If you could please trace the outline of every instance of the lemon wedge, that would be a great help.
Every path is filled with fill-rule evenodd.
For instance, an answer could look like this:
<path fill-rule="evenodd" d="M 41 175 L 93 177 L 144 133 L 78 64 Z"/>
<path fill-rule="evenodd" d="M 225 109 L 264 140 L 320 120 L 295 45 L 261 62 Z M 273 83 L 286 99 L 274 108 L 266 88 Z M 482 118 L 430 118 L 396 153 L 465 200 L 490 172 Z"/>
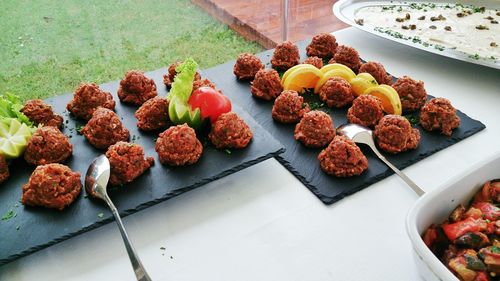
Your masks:
<path fill-rule="evenodd" d="M 341 68 L 334 68 L 330 70 L 323 74 L 323 77 L 319 80 L 314 89 L 314 93 L 319 93 L 321 88 L 326 82 L 329 78 L 336 77 L 340 77 L 344 79 L 348 82 L 352 79 L 356 77 L 356 76 L 352 70 L 346 71 L 345 69 Z"/>
<path fill-rule="evenodd" d="M 337 69 L 338 69 L 351 74 L 350 75 L 353 79 L 356 75 L 350 68 L 342 64 L 336 63 L 332 63 L 334 64 L 328 64 L 324 66 L 319 70 L 324 74 L 332 70 Z"/>
<path fill-rule="evenodd" d="M 319 69 L 312 65 L 305 64 L 302 66 L 296 68 L 289 73 L 282 81 L 282 83 L 284 90 L 294 90 L 300 93 L 304 92 L 304 89 L 311 88 L 315 88 L 318 81 L 322 78 L 323 74 Z"/>
<path fill-rule="evenodd" d="M 28 144 L 28 142 L 32 135 L 32 130 L 24 123 L 20 123 L 17 119 L 13 118 L 8 118 L 0 120 L 0 153 L 7 159 L 20 157 L 24 151 Z"/>
<path fill-rule="evenodd" d="M 402 113 L 402 107 L 400 99 L 398 94 L 395 89 L 388 85 L 379 85 L 377 86 L 371 87 L 364 91 L 362 95 L 372 95 L 378 97 L 382 102 L 382 108 L 386 113 L 390 114 L 401 115 Z"/>
<path fill-rule="evenodd" d="M 350 83 L 352 87 L 354 93 L 358 96 L 362 94 L 368 89 L 371 87 L 377 86 L 378 84 L 376 80 L 371 74 L 367 73 L 360 73 L 354 78 L 350 80 Z"/>

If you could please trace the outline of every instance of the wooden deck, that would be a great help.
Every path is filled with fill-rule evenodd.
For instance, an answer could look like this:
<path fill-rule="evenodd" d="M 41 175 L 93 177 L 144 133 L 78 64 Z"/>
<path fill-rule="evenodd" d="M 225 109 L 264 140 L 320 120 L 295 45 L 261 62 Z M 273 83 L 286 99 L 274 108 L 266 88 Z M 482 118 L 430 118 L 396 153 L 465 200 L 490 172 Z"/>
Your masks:
<path fill-rule="evenodd" d="M 282 41 L 282 0 L 192 0 L 192 2 L 199 6 L 216 18 L 226 24 L 246 38 L 259 43 L 266 48 L 272 48 Z M 303 40 L 321 32 L 331 32 L 348 26 L 334 17 L 332 10 L 333 0 L 289 0 L 289 17 L 288 40 L 295 41 Z"/>

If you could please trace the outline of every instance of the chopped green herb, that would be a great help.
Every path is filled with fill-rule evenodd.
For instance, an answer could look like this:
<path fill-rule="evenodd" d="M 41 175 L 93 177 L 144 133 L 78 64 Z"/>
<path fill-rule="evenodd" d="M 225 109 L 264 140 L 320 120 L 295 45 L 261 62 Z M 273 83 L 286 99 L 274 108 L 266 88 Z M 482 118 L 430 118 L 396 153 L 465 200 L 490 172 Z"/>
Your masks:
<path fill-rule="evenodd" d="M 500 248 L 496 246 L 492 246 L 491 248 L 491 252 L 496 254 L 500 254 Z"/>
<path fill-rule="evenodd" d="M 98 214 L 97 216 L 100 218 L 103 218 L 104 214 L 101 212 L 99 213 Z"/>
<path fill-rule="evenodd" d="M 17 225 L 16 228 L 16 230 L 19 230 L 20 229 L 20 225 Z"/>
<path fill-rule="evenodd" d="M 232 150 L 226 149 L 225 148 L 224 152 L 229 155 L 231 155 L 232 152 L 230 151 Z"/>
<path fill-rule="evenodd" d="M 2 217 L 1 220 L 6 221 L 7 221 L 17 216 L 17 214 L 11 209 L 5 213 Z"/>
<path fill-rule="evenodd" d="M 419 124 L 419 118 L 416 116 L 409 114 L 408 115 L 404 115 L 405 118 L 409 121 L 412 126 L 415 126 Z"/>
<path fill-rule="evenodd" d="M 79 126 L 78 126 L 76 130 L 77 130 L 77 133 L 81 135 L 83 133 L 81 132 L 82 130 L 85 126 L 83 125 Z"/>

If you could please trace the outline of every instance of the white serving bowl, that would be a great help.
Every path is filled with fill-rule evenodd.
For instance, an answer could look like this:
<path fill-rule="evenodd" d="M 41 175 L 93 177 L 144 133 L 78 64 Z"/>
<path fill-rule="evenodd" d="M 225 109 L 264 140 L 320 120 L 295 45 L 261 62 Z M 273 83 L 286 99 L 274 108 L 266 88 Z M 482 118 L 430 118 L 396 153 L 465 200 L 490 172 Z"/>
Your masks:
<path fill-rule="evenodd" d="M 456 207 L 461 203 L 466 205 L 473 196 L 483 185 L 486 182 L 493 179 L 500 178 L 500 153 L 497 153 L 491 157 L 472 166 L 469 171 L 451 179 L 440 187 L 422 196 L 409 211 L 406 221 L 406 229 L 413 246 L 414 259 L 421 275 L 425 280 L 430 281 L 438 280 L 447 281 L 456 281 L 458 280 L 440 261 L 423 242 L 421 235 L 432 223 L 437 224 L 443 222 Z"/>

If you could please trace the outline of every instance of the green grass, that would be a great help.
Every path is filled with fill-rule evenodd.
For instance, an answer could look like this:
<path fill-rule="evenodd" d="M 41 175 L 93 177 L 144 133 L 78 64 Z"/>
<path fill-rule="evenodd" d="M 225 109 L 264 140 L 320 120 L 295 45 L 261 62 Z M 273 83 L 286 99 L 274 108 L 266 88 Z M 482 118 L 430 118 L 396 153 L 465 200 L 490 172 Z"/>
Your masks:
<path fill-rule="evenodd" d="M 174 61 L 191 56 L 198 62 L 201 68 L 213 66 L 235 58 L 242 51 L 257 52 L 263 50 L 258 44 L 245 40 L 236 33 L 214 19 L 187 0 L 99 1 L 87 1 L 73 0 L 69 1 L 33 0 L 11 1 L 3 0 L 1 5 L 0 20 L 0 94 L 8 91 L 20 95 L 23 99 L 42 98 L 73 91 L 80 82 L 90 82 L 101 83 L 122 78 L 126 70 L 135 69 L 147 71 L 166 66 Z"/>

